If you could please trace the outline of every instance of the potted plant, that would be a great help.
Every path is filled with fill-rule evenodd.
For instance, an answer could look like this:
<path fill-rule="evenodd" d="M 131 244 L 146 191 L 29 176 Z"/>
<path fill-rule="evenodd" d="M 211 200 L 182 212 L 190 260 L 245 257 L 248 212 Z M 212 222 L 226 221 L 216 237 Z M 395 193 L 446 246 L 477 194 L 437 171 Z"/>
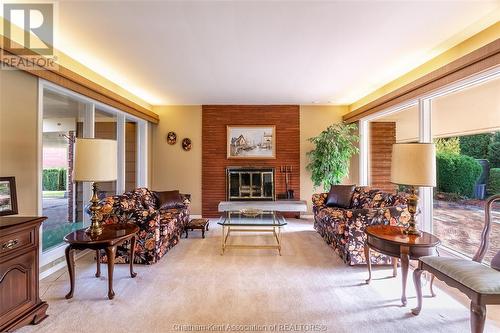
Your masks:
<path fill-rule="evenodd" d="M 348 176 L 351 157 L 359 151 L 356 144 L 359 140 L 357 133 L 357 126 L 354 124 L 346 124 L 342 123 L 332 125 L 315 137 L 307 139 L 314 144 L 315 148 L 306 154 L 310 161 L 306 168 L 311 172 L 311 177 L 315 189 L 323 184 L 324 189 L 328 191 L 332 185 L 339 184 L 344 178 Z"/>

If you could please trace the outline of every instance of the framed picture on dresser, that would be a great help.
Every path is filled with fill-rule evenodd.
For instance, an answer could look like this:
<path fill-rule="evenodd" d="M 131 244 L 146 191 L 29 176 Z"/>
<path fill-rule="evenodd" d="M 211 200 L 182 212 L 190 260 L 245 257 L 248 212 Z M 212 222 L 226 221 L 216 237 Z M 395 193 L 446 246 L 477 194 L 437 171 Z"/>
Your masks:
<path fill-rule="evenodd" d="M 0 177 L 0 216 L 10 215 L 14 215 L 18 213 L 17 201 L 16 190 L 15 177 Z"/>

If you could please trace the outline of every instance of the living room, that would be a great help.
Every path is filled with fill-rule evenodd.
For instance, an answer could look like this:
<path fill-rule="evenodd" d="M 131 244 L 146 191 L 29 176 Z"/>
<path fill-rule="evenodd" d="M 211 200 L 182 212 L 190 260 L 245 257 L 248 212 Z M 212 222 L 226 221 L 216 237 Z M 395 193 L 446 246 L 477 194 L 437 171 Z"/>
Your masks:
<path fill-rule="evenodd" d="M 500 4 L 496 1 L 418 1 L 414 2 L 368 1 L 43 1 L 2 3 L 0 99 L 0 331 L 32 332 L 309 331 L 352 332 L 494 332 L 500 329 L 500 227 L 500 98 Z"/>

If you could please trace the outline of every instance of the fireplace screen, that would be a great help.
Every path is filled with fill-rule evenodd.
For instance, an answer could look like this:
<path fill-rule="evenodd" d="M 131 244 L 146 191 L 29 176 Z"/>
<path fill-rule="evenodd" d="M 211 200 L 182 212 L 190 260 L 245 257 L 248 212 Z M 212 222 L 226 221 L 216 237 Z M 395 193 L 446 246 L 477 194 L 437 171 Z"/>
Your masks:
<path fill-rule="evenodd" d="M 228 190 L 227 195 L 229 201 L 233 200 L 274 200 L 274 168 L 264 168 L 260 169 L 252 168 L 227 168 L 227 178 Z"/>

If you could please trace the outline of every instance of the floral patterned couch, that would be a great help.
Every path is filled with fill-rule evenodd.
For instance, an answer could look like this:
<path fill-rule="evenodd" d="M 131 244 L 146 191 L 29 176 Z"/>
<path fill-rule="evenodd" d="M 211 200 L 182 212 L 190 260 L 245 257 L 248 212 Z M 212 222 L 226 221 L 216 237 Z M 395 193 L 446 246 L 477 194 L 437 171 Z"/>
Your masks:
<path fill-rule="evenodd" d="M 354 191 L 349 209 L 325 206 L 325 203 L 328 193 L 313 194 L 314 227 L 327 243 L 338 253 L 345 263 L 350 265 L 365 264 L 364 245 L 366 240 L 365 227 L 369 225 L 384 224 L 407 226 L 410 216 L 406 206 L 407 194 L 403 193 L 393 194 L 366 187 L 356 187 Z M 371 250 L 371 264 L 389 264 L 392 260 L 387 256 Z"/>
<path fill-rule="evenodd" d="M 100 213 L 104 224 L 133 222 L 140 228 L 136 242 L 134 262 L 138 264 L 153 264 L 160 260 L 167 251 L 178 243 L 185 226 L 189 220 L 189 195 L 182 195 L 186 207 L 163 210 L 158 208 L 158 200 L 152 191 L 145 188 L 138 188 L 130 192 L 127 192 L 121 195 L 117 195 L 104 198 L 100 203 L 102 206 Z M 126 242 L 117 248 L 115 263 L 125 263 L 129 262 L 130 242 Z M 103 262 L 107 261 L 106 255 L 102 251 L 101 256 Z"/>

